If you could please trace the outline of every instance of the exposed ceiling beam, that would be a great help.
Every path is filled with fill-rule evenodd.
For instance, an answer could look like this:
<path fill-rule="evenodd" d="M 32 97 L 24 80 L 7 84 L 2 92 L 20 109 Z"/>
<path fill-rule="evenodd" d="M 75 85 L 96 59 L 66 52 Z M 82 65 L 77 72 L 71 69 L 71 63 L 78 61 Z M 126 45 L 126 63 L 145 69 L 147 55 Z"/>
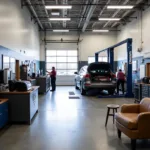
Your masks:
<path fill-rule="evenodd" d="M 82 31 L 83 33 L 85 31 L 88 25 L 91 18 L 96 7 L 96 5 L 91 5 L 86 18 L 85 22 L 83 26 Z M 93 0 L 92 4 L 96 4 L 99 0 Z"/>
<path fill-rule="evenodd" d="M 85 13 L 88 6 L 86 5 L 85 5 L 83 9 L 81 17 L 82 15 L 83 17 Z M 81 18 L 78 25 L 78 28 L 80 28 L 81 23 L 83 19 L 84 18 Z M 88 3 L 89 0 L 86 0 L 85 4 L 89 4 Z M 82 8 L 82 7 L 81 6 L 81 8 Z"/>
<path fill-rule="evenodd" d="M 121 10 L 122 9 L 117 9 L 119 10 L 116 10 L 114 14 L 112 16 L 113 19 Z M 109 21 L 105 23 L 103 27 L 103 28 L 107 27 L 107 25 L 111 22 Z M 123 3 L 123 5 L 125 5 L 131 0 L 125 0 Z"/>
<path fill-rule="evenodd" d="M 37 14 L 32 5 L 30 0 L 26 0 L 29 5 L 29 7 L 31 10 L 34 16 L 35 16 L 38 23 L 42 30 L 43 29 L 44 29 L 42 24 L 38 18 Z"/>
<path fill-rule="evenodd" d="M 122 16 L 121 18 L 123 18 L 127 16 L 132 10 L 127 10 Z M 137 0 L 136 5 L 137 5 L 143 2 L 143 0 Z M 118 23 L 116 22 L 114 23 L 113 23 L 111 27 L 115 27 Z"/>
<path fill-rule="evenodd" d="M 67 15 L 67 9 L 63 9 L 62 11 L 63 17 L 66 17 Z M 63 24 L 63 28 L 66 28 L 67 23 L 68 22 L 64 21 L 61 23 Z M 62 0 L 62 4 L 67 4 L 68 2 L 68 0 Z"/>
<path fill-rule="evenodd" d="M 41 0 L 43 5 L 44 9 L 45 12 L 47 17 L 49 18 L 49 16 L 48 12 L 45 8 L 45 1 L 43 0 Z M 49 26 L 52 27 L 51 23 L 49 21 Z"/>
<path fill-rule="evenodd" d="M 99 17 L 103 14 L 104 10 L 108 7 L 107 6 L 111 1 L 112 0 L 107 0 L 106 5 L 104 5 L 104 6 L 100 12 L 98 16 Z M 92 29 L 94 27 L 96 23 L 99 23 L 99 21 L 95 22 L 94 22 L 92 26 Z"/>

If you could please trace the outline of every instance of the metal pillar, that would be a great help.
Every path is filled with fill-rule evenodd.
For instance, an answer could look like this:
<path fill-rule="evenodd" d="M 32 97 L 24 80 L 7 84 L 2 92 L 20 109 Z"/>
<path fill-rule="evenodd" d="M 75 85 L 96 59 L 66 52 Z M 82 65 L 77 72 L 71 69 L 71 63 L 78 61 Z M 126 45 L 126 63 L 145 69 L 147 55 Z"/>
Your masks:
<path fill-rule="evenodd" d="M 133 97 L 132 88 L 132 39 L 128 39 L 127 42 L 127 90 L 126 97 Z"/>
<path fill-rule="evenodd" d="M 99 54 L 97 53 L 95 53 L 95 62 L 98 62 L 98 58 Z"/>
<path fill-rule="evenodd" d="M 109 51 L 109 62 L 111 65 L 111 69 L 114 73 L 114 48 L 110 48 Z"/>
<path fill-rule="evenodd" d="M 107 52 L 107 59 L 110 64 L 110 49 L 108 47 Z"/>

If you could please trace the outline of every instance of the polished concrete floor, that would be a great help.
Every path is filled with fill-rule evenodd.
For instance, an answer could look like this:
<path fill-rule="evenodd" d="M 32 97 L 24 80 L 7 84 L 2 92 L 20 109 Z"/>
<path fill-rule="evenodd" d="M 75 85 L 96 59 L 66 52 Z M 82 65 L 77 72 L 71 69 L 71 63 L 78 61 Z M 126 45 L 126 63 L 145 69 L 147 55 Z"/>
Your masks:
<path fill-rule="evenodd" d="M 133 103 L 133 99 L 126 99 L 122 98 L 112 99 L 103 99 L 97 98 L 93 96 L 80 96 L 79 91 L 75 90 L 74 87 L 69 87 L 57 87 L 57 91 L 53 93 L 48 92 L 46 95 L 39 95 L 39 113 L 35 117 L 31 125 L 12 125 L 0 131 L 0 150 L 130 150 L 130 139 L 123 135 L 121 141 L 117 137 L 116 128 L 112 121 L 112 118 L 109 118 L 108 125 L 106 129 L 104 126 L 106 114 L 106 104 L 117 104 L 121 105 L 124 103 Z M 150 149 L 149 141 L 141 141 L 139 140 L 137 144 L 137 150 L 146 150 Z M 74 91 L 81 99 L 69 99 L 69 91 Z"/>

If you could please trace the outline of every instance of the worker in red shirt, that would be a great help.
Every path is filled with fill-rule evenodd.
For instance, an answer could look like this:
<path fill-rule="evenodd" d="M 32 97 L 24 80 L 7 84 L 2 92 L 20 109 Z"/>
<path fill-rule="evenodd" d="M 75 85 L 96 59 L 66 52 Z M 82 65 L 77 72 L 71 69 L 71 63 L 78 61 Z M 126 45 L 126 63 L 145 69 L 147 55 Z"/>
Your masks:
<path fill-rule="evenodd" d="M 51 78 L 51 82 L 52 90 L 51 89 L 52 92 L 56 90 L 56 72 L 55 67 L 52 67 L 52 71 L 50 72 L 48 72 Z"/>
<path fill-rule="evenodd" d="M 123 95 L 124 93 L 124 87 L 125 79 L 125 75 L 122 71 L 121 69 L 120 69 L 117 75 L 117 92 L 119 95 L 119 87 L 121 83 L 122 89 Z"/>

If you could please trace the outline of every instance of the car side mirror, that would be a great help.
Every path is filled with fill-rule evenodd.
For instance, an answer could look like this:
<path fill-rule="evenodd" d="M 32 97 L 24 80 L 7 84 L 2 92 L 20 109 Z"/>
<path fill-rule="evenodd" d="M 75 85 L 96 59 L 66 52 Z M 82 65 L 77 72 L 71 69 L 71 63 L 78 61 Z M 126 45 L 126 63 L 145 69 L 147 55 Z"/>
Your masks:
<path fill-rule="evenodd" d="M 78 74 L 78 72 L 74 72 L 74 74 Z"/>

